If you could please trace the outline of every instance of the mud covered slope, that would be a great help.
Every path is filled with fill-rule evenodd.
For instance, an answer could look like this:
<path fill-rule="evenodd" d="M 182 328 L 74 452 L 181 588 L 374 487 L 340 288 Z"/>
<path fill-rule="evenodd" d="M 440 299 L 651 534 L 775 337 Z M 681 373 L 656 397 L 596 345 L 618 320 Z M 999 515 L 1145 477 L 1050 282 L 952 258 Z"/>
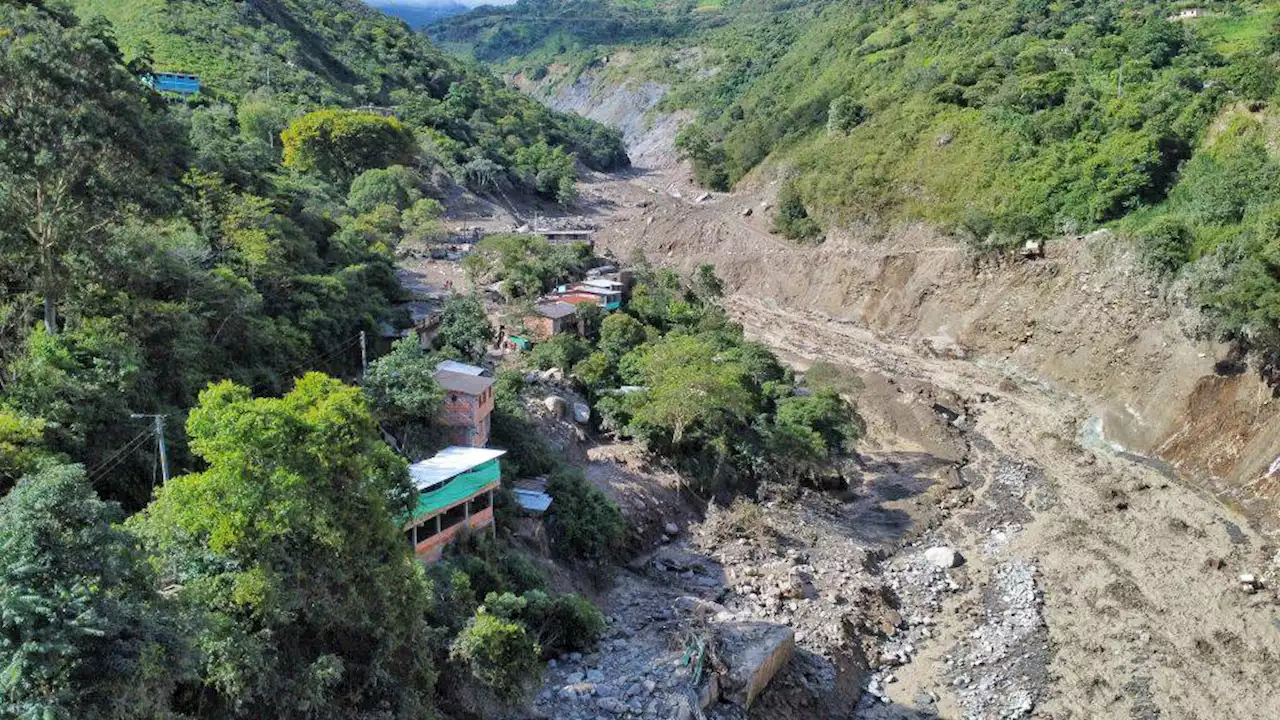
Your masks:
<path fill-rule="evenodd" d="M 1230 346 L 1202 340 L 1205 319 L 1186 304 L 1177 286 L 1163 286 L 1137 263 L 1133 253 L 1104 233 L 1050 242 L 1044 259 L 975 255 L 960 242 L 922 225 L 903 226 L 887 234 L 851 230 L 814 247 L 790 243 L 768 232 L 772 187 L 695 202 L 662 189 L 679 180 L 679 173 L 654 173 L 627 181 L 603 180 L 585 190 L 612 210 L 600 236 L 620 259 L 636 252 L 689 269 L 709 261 L 737 292 L 737 316 L 747 327 L 779 346 L 813 354 L 854 328 L 909 344 L 922 354 L 947 358 L 958 367 L 975 363 L 998 370 L 1014 381 L 1048 383 L 1080 396 L 1079 414 L 1064 418 L 1081 440 L 1099 447 L 1157 457 L 1226 499 L 1252 509 L 1255 517 L 1274 515 L 1276 493 L 1264 474 L 1280 448 L 1280 414 L 1271 392 L 1252 369 L 1241 372 L 1231 361 Z"/>

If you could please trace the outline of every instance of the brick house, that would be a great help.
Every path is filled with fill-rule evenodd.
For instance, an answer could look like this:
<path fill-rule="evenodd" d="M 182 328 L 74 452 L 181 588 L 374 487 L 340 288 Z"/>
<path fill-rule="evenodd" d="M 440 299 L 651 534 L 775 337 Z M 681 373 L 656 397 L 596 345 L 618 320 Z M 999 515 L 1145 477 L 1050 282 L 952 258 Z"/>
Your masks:
<path fill-rule="evenodd" d="M 444 392 L 442 421 L 448 429 L 450 442 L 459 446 L 485 447 L 489 439 L 493 404 L 493 378 L 468 371 L 453 370 L 443 363 L 433 376 Z M 463 366 L 480 372 L 484 371 L 473 366 Z"/>
<path fill-rule="evenodd" d="M 544 340 L 562 333 L 579 331 L 579 324 L 576 315 L 576 308 L 573 304 L 562 302 L 540 303 L 535 309 L 535 314 L 524 318 L 524 323 L 530 333 L 534 338 Z"/>
<path fill-rule="evenodd" d="M 494 524 L 493 500 L 500 483 L 500 466 L 498 458 L 506 451 L 486 448 L 455 446 L 447 448 L 431 458 L 411 465 L 409 469 L 410 477 L 418 493 L 416 504 L 404 526 L 405 536 L 419 559 L 425 562 L 434 562 L 441 557 L 444 547 L 464 531 L 491 530 Z"/>

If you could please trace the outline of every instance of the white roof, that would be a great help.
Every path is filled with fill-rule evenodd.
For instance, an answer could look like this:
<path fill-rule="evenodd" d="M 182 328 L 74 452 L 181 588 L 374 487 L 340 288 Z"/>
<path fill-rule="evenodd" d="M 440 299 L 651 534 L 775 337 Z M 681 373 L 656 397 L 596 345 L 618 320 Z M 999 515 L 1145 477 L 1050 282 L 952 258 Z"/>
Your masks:
<path fill-rule="evenodd" d="M 620 290 L 612 287 L 602 287 L 589 285 L 585 283 L 580 283 L 570 288 L 568 292 L 579 292 L 599 296 L 608 296 L 621 294 Z"/>
<path fill-rule="evenodd" d="M 582 284 L 594 287 L 597 287 L 610 290 L 623 287 L 623 283 L 610 279 L 595 278 L 585 280 Z"/>
<path fill-rule="evenodd" d="M 410 465 L 409 470 L 411 480 L 417 489 L 422 490 L 442 483 L 454 477 L 505 454 L 505 450 L 464 446 L 451 446 L 441 451 L 431 458 Z"/>
<path fill-rule="evenodd" d="M 437 367 L 437 371 L 446 371 L 475 376 L 481 376 L 485 371 L 483 368 L 472 365 L 451 360 L 441 360 Z"/>

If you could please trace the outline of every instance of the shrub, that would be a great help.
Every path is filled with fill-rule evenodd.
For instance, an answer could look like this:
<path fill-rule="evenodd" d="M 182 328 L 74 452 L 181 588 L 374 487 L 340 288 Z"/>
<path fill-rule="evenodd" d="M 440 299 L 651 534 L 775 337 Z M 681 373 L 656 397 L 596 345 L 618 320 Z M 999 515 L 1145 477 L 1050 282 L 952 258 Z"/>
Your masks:
<path fill-rule="evenodd" d="M 1180 219 L 1165 216 L 1158 218 L 1142 229 L 1137 238 L 1139 247 L 1144 261 L 1156 272 L 1165 276 L 1174 274 L 1191 259 L 1193 239 L 1191 231 Z"/>
<path fill-rule="evenodd" d="M 773 224 L 773 230 L 792 240 L 810 240 L 818 238 L 821 233 L 821 228 L 815 220 L 810 217 L 803 201 L 793 182 L 787 181 L 781 186 L 777 199 L 777 209 Z"/>
<path fill-rule="evenodd" d="M 588 601 L 574 594 L 564 594 L 553 597 L 544 591 L 535 589 L 518 596 L 510 592 L 492 593 L 486 596 L 484 606 L 486 612 L 505 620 L 522 623 L 536 638 L 544 657 L 553 657 L 566 652 L 586 650 L 596 643 L 605 630 L 605 620 L 601 611 Z"/>
<path fill-rule="evenodd" d="M 561 468 L 552 477 L 546 491 L 553 499 L 549 514 L 548 529 L 553 550 L 561 556 L 579 558 L 598 563 L 608 560 L 621 545 L 625 530 L 625 520 L 616 505 L 602 492 L 586 480 L 581 471 L 574 468 Z"/>
<path fill-rule="evenodd" d="M 421 197 L 421 178 L 413 171 L 400 165 L 390 167 L 367 170 L 352 181 L 348 195 L 347 206 L 358 213 L 369 213 L 380 205 L 391 205 L 401 212 Z"/>
<path fill-rule="evenodd" d="M 865 108 L 850 96 L 839 96 L 831 102 L 828 109 L 828 116 L 827 129 L 829 133 L 837 134 L 847 134 L 865 119 Z"/>
<path fill-rule="evenodd" d="M 504 700 L 515 701 L 523 694 L 527 685 L 539 675 L 541 667 L 539 660 L 542 649 L 521 623 L 496 617 L 481 607 L 470 622 L 455 639 L 451 648 L 451 658 L 465 663 L 473 677 L 491 689 Z"/>
<path fill-rule="evenodd" d="M 558 368 L 567 372 L 590 353 L 590 345 L 581 338 L 572 334 L 565 333 L 558 335 L 547 341 L 538 344 L 528 355 L 528 363 L 540 370 L 546 370 L 552 368 Z"/>

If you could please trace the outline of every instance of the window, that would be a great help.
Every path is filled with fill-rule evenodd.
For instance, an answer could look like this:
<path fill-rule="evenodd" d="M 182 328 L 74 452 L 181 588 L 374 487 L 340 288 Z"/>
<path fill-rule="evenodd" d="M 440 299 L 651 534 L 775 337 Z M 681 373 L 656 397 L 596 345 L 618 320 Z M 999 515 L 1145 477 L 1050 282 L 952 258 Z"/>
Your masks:
<path fill-rule="evenodd" d="M 415 547 L 417 543 L 416 544 L 415 537 L 415 528 L 410 528 L 405 531 L 405 536 L 408 542 L 411 547 Z"/>
<path fill-rule="evenodd" d="M 419 543 L 437 535 L 437 518 L 431 518 L 421 525 L 417 526 L 417 539 Z"/>
<path fill-rule="evenodd" d="M 470 512 L 474 515 L 490 507 L 490 494 L 486 492 L 470 500 L 471 505 Z"/>
<path fill-rule="evenodd" d="M 465 519 L 467 512 L 466 502 L 459 504 L 440 516 L 440 526 L 442 530 L 453 527 L 459 524 Z"/>

